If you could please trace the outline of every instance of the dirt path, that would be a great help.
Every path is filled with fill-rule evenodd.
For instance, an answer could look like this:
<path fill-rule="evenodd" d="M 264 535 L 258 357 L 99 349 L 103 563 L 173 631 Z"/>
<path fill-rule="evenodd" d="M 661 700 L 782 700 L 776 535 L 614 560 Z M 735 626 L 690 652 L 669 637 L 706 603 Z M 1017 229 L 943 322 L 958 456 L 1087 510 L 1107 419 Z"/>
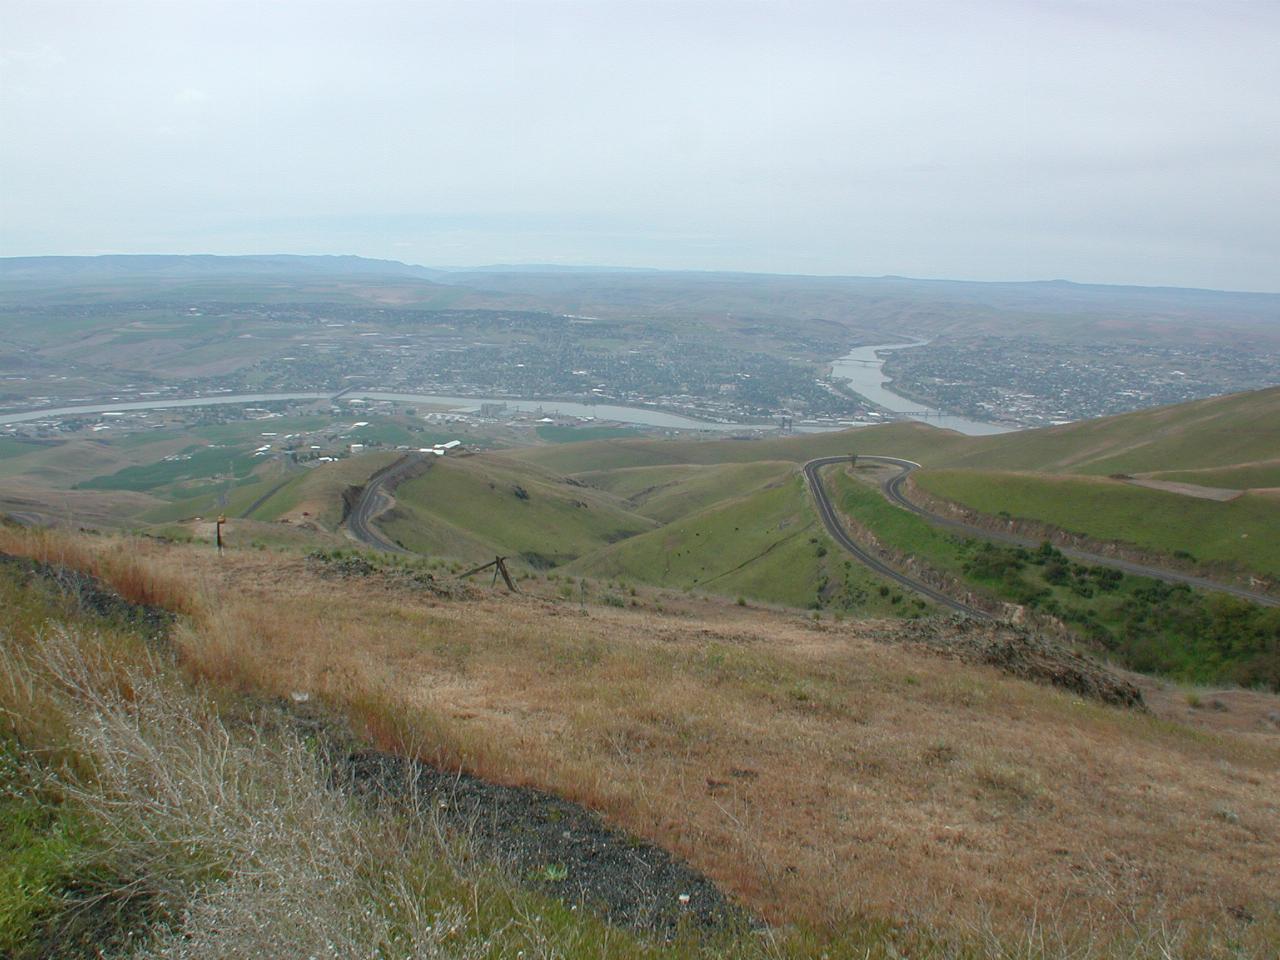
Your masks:
<path fill-rule="evenodd" d="M 1228 502 L 1243 496 L 1243 490 L 1229 488 L 1211 487 L 1189 483 L 1130 477 L 1123 481 L 1133 485 L 1196 498 L 1224 502 Z"/>

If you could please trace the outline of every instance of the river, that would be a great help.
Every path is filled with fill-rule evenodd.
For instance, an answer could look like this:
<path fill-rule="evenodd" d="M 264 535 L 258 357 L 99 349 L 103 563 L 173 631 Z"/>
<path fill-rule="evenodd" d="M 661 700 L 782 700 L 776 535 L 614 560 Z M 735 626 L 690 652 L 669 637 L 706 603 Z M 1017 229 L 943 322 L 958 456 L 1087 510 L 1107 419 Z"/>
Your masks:
<path fill-rule="evenodd" d="M 543 410 L 549 413 L 675 429 L 738 432 L 755 428 L 768 429 L 775 424 L 725 423 L 701 420 L 657 410 L 617 405 L 503 398 L 482 398 L 353 390 L 343 395 L 343 399 L 383 400 L 401 403 L 426 404 L 466 411 L 476 411 L 485 403 L 505 404 L 508 410 L 527 412 Z M 333 397 L 332 393 L 280 393 L 261 394 L 218 395 L 187 399 L 99 403 L 8 413 L 0 412 L 0 424 L 8 424 L 107 413 L 233 404 L 250 404 L 283 401 L 325 400 Z"/>
<path fill-rule="evenodd" d="M 557 414 L 663 428 L 710 431 L 728 433 L 771 428 L 774 424 L 730 423 L 707 421 L 655 409 L 618 405 L 495 397 L 485 398 L 354 390 L 343 394 L 343 399 L 382 400 L 406 404 L 427 404 L 469 412 L 478 410 L 482 404 L 505 404 L 508 410 Z M 848 378 L 851 388 L 884 408 L 910 416 L 926 416 L 930 424 L 974 435 L 1007 432 L 1009 427 L 946 415 L 919 406 L 887 390 L 878 352 L 920 345 L 913 343 L 860 347 L 833 363 L 833 376 Z M 0 425 L 105 413 L 234 404 L 251 404 L 284 401 L 326 400 L 334 396 L 329 393 L 263 393 L 255 394 L 219 395 L 187 399 L 99 403 L 0 414 Z M 798 432 L 822 432 L 843 428 L 832 426 L 797 426 Z"/>
<path fill-rule="evenodd" d="M 858 347 L 832 364 L 832 378 L 846 378 L 850 389 L 883 408 L 898 414 L 922 420 L 932 425 L 950 429 L 969 435 L 988 435 L 1009 432 L 1015 428 L 1009 426 L 955 416 L 924 406 L 899 395 L 888 388 L 889 379 L 883 371 L 883 353 L 894 350 L 923 346 L 923 341 Z"/>

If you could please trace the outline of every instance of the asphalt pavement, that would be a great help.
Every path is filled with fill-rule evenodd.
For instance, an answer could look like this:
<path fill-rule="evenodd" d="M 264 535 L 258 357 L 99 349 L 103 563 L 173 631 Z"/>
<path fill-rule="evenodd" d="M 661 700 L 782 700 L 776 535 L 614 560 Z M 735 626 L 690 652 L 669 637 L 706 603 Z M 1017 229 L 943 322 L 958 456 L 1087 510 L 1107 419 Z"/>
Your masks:
<path fill-rule="evenodd" d="M 916 462 L 899 458 L 859 454 L 857 460 L 898 466 L 899 472 L 882 483 L 882 492 L 889 501 L 922 517 L 931 523 L 970 536 L 1032 549 L 1040 546 L 1040 541 L 1010 533 L 988 529 L 934 513 L 910 500 L 904 492 L 904 483 L 910 472 L 922 466 Z M 1058 548 L 1066 556 L 1078 562 L 1115 568 L 1127 573 L 1190 586 L 1198 589 L 1219 591 L 1267 606 L 1280 606 L 1280 599 L 1255 591 L 1164 568 L 1071 548 Z M 870 554 L 851 540 L 845 532 L 818 477 L 817 469 L 832 464 L 849 462 L 849 456 L 818 458 L 805 464 L 804 471 L 825 526 L 837 542 L 857 558 L 884 576 L 889 569 L 882 561 L 868 562 Z M 892 579 L 935 600 L 938 595 L 937 590 L 895 571 Z M 974 615 L 988 616 L 952 599 L 946 606 Z"/>

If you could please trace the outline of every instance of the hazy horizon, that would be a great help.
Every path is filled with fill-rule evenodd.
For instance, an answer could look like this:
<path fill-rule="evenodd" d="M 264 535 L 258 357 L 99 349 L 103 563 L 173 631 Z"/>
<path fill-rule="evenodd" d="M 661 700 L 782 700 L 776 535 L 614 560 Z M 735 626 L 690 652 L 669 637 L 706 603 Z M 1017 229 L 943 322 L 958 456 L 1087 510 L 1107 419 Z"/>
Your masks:
<path fill-rule="evenodd" d="M 0 255 L 332 253 L 339 250 L 426 266 L 529 265 L 1002 282 L 1045 281 L 1280 293 L 1280 4 L 1015 3 L 615 3 L 605 0 L 451 3 L 35 3 L 0 0 L 5 39 L 0 50 Z"/>
<path fill-rule="evenodd" d="M 1252 295 L 1280 296 L 1280 291 L 1254 290 L 1235 288 L 1196 287 L 1167 284 L 1144 284 L 1083 281 L 1065 277 L 992 278 L 984 279 L 942 276 L 918 276 L 899 274 L 847 274 L 701 268 L 696 266 L 667 268 L 642 265 L 527 262 L 517 263 L 484 262 L 448 264 L 438 263 L 422 263 L 390 257 L 377 257 L 356 253 L 299 253 L 286 251 L 231 253 L 211 253 L 204 251 L 168 252 L 141 251 L 134 253 L 105 252 L 94 254 L 0 254 L 0 261 L 27 259 L 88 259 L 114 257 L 164 257 L 273 258 L 281 257 L 355 259 L 396 263 L 406 267 L 453 273 L 488 272 L 537 272 L 541 269 L 558 272 L 653 274 L 669 273 L 803 278 L 841 280 L 897 280 L 927 283 L 989 284 L 1067 284 L 1075 286 L 1106 286 Z"/>

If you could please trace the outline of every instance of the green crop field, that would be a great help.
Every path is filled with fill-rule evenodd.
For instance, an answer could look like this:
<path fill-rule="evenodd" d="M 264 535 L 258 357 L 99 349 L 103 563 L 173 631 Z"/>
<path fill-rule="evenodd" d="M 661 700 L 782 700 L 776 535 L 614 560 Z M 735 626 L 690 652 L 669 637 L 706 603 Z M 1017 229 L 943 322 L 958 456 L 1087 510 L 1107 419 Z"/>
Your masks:
<path fill-rule="evenodd" d="M 231 474 L 238 478 L 247 476 L 261 461 L 254 458 L 248 448 L 224 446 L 189 446 L 178 455 L 186 459 L 164 460 L 127 467 L 111 474 L 94 477 L 77 485 L 80 489 L 148 491 L 185 480 L 217 477 Z"/>
<path fill-rule="evenodd" d="M 184 436 L 196 436 L 213 443 L 242 443 L 257 442 L 264 433 L 275 433 L 281 436 L 288 434 L 320 429 L 333 421 L 329 416 L 308 416 L 276 417 L 259 420 L 245 420 L 195 426 L 183 432 Z"/>
<path fill-rule="evenodd" d="M 914 474 L 916 484 L 927 493 L 966 505 L 982 512 L 1038 521 L 1097 539 L 1119 541 L 1167 554 L 1184 551 L 1203 561 L 1218 562 L 1270 575 L 1280 575 L 1280 504 L 1274 498 L 1250 493 L 1228 502 L 1204 500 L 1095 477 L 1071 477 L 969 470 L 925 470 Z"/>
<path fill-rule="evenodd" d="M 45 445 L 33 442 L 0 437 L 0 460 L 14 460 L 18 458 L 43 449 Z"/>

